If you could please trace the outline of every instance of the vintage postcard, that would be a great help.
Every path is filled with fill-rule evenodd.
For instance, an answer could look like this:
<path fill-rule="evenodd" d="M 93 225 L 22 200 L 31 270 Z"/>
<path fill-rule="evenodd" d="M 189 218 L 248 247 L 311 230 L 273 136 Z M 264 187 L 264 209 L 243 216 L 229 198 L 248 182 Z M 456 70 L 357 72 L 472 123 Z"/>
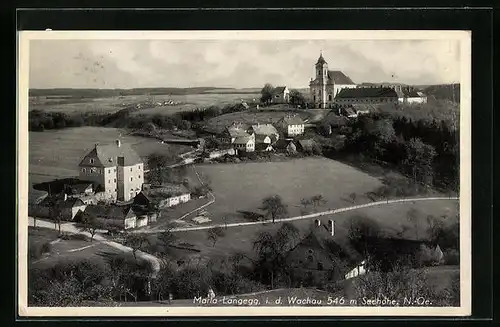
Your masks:
<path fill-rule="evenodd" d="M 18 120 L 18 311 L 20 316 L 329 316 L 466 316 L 471 314 L 471 40 L 469 31 L 138 31 L 116 32 L 24 31 L 19 33 Z"/>

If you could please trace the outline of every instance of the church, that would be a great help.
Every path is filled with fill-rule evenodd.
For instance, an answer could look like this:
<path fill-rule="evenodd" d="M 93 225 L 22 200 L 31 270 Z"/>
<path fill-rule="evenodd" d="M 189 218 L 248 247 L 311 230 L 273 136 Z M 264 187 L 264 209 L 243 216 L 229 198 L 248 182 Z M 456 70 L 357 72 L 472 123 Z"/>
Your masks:
<path fill-rule="evenodd" d="M 310 97 L 316 108 L 331 108 L 335 102 L 335 98 L 342 89 L 350 89 L 358 87 L 352 80 L 341 71 L 328 70 L 328 65 L 321 53 L 315 65 L 315 77 L 314 81 L 311 77 L 310 85 Z"/>

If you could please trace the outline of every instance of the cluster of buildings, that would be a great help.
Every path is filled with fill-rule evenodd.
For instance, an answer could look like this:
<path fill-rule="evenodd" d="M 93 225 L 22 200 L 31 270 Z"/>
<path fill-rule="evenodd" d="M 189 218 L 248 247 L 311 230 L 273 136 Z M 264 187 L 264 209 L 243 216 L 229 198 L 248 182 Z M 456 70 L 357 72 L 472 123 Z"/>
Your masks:
<path fill-rule="evenodd" d="M 274 124 L 267 123 L 263 124 L 259 123 L 255 124 L 247 125 L 240 123 L 234 123 L 224 129 L 220 136 L 222 143 L 231 147 L 236 151 L 245 152 L 256 152 L 271 151 L 275 149 L 275 145 L 280 141 L 280 133 L 286 138 L 290 139 L 303 134 L 305 130 L 305 122 L 299 115 L 286 115 Z"/>
<path fill-rule="evenodd" d="M 84 156 L 79 165 L 79 179 L 70 179 L 58 190 L 54 190 L 55 195 L 46 196 L 30 203 L 29 208 L 29 215 L 39 217 L 50 217 L 52 208 L 56 207 L 60 209 L 63 220 L 82 220 L 87 215 L 91 215 L 104 224 L 122 229 L 126 229 L 145 226 L 150 222 L 156 221 L 158 214 L 163 208 L 176 206 L 191 199 L 191 192 L 184 185 L 169 184 L 156 188 L 150 188 L 144 181 L 144 162 L 130 146 L 117 140 L 114 144 L 97 145 Z"/>
<path fill-rule="evenodd" d="M 311 78 L 309 85 L 309 94 L 305 95 L 309 102 L 316 108 L 332 108 L 336 105 L 369 104 L 378 104 L 393 103 L 391 104 L 405 103 L 409 104 L 416 103 L 427 103 L 427 96 L 423 93 L 409 86 L 397 84 L 377 84 L 369 83 L 357 84 L 342 71 L 329 70 L 328 64 L 321 53 L 315 65 L 315 78 Z M 272 103 L 288 103 L 290 92 L 286 86 L 275 87 Z"/>

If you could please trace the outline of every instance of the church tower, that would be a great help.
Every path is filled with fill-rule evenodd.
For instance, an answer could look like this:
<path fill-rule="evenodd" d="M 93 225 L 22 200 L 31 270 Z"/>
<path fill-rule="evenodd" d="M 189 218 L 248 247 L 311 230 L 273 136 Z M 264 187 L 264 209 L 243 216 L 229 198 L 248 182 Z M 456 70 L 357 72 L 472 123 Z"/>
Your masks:
<path fill-rule="evenodd" d="M 316 80 L 319 81 L 319 86 L 318 95 L 320 102 L 321 109 L 322 108 L 326 108 L 326 102 L 327 96 L 326 87 L 328 80 L 328 65 L 324 58 L 323 57 L 321 52 L 320 55 L 316 64 L 315 63 L 316 76 Z"/>

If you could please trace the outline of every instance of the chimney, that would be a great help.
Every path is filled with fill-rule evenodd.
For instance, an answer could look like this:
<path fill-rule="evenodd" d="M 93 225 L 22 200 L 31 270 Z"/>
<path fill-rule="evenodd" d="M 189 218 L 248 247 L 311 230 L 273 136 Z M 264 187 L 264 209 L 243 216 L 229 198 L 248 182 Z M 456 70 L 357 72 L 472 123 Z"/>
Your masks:
<path fill-rule="evenodd" d="M 117 148 L 118 147 L 120 147 L 121 146 L 121 142 L 118 138 L 116 141 Z"/>

